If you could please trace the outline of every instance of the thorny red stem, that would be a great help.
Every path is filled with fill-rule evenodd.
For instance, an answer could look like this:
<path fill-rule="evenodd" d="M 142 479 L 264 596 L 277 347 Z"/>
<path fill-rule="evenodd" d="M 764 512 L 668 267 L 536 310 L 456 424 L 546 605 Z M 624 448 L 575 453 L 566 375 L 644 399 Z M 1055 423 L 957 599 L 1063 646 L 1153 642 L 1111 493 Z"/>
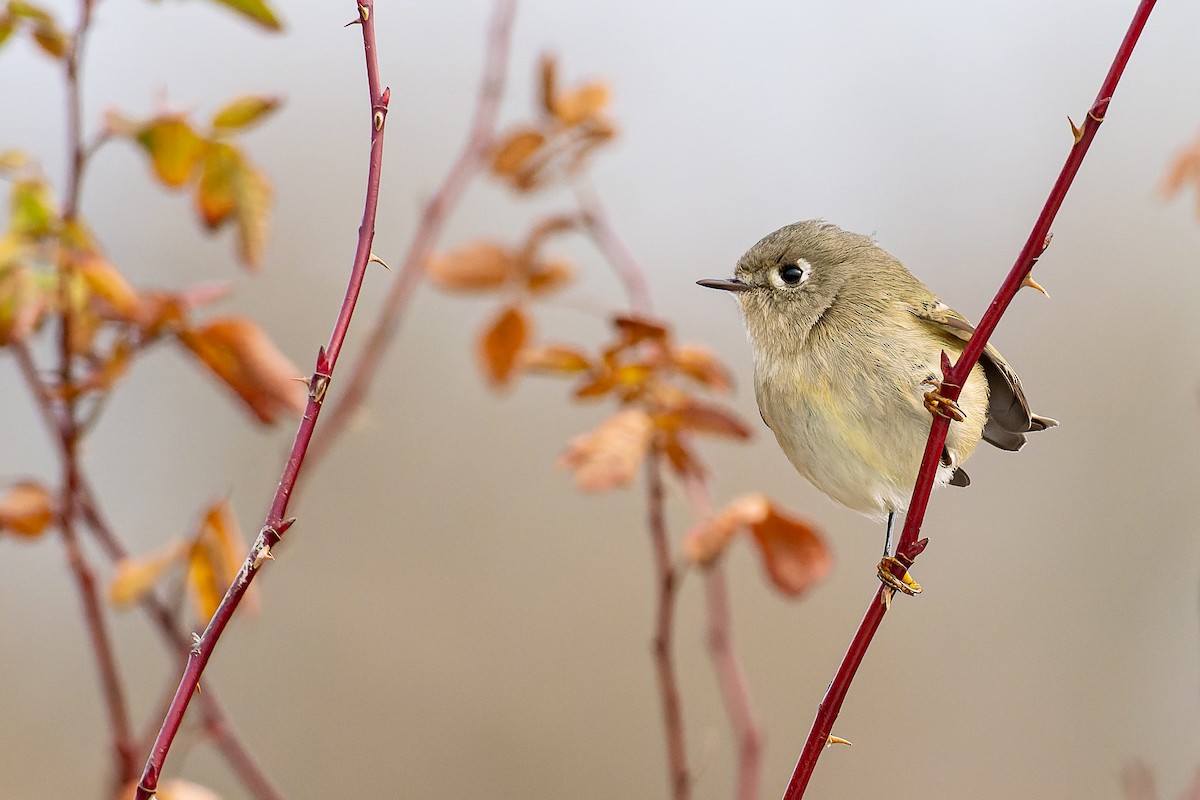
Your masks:
<path fill-rule="evenodd" d="M 674 664 L 672 641 L 675 605 L 679 582 L 679 575 L 673 564 L 665 517 L 665 497 L 659 452 L 653 450 L 646 459 L 648 495 L 648 523 L 653 549 L 658 586 L 658 605 L 653 649 L 662 705 L 673 800 L 687 800 L 691 792 L 680 695 Z"/>
<path fill-rule="evenodd" d="M 1024 246 L 956 363 L 944 370 L 942 394 L 952 400 L 957 399 L 968 375 L 979 359 L 991 334 L 1045 247 L 1050 228 L 1108 109 L 1118 83 L 1156 0 L 1141 0 L 1101 88 L 1075 136 L 1075 141 Z M 829 736 L 854 676 L 886 611 L 880 587 L 877 591 L 821 704 L 795 769 L 783 796 L 785 800 L 798 800 L 802 797 Z M 897 550 L 898 557 L 912 562 L 924 548 L 925 541 L 918 538 L 949 426 L 948 418 L 935 416 Z"/>
<path fill-rule="evenodd" d="M 370 154 L 366 196 L 355 256 L 345 296 L 328 344 L 319 351 L 314 372 L 309 382 L 309 399 L 264 524 L 250 552 L 203 633 L 192 647 L 178 688 L 147 760 L 136 794 L 137 800 L 149 800 L 157 787 L 164 762 L 203 672 L 221 635 L 269 551 L 291 524 L 285 517 L 290 498 L 302 466 L 338 356 L 341 350 L 369 262 L 375 226 L 383 151 L 383 136 L 387 112 L 386 98 L 380 83 L 376 52 L 374 0 L 358 0 L 356 10 L 362 31 L 370 104 Z"/>
<path fill-rule="evenodd" d="M 466 142 L 438 189 L 426 204 L 397 276 L 369 333 L 358 360 L 352 365 L 339 400 L 331 410 L 311 453 L 312 458 L 320 460 L 345 429 L 366 398 L 385 352 L 396 336 L 405 317 L 405 311 L 422 277 L 424 264 L 436 245 L 451 211 L 457 206 L 470 182 L 483 164 L 493 144 L 495 128 L 506 79 L 512 26 L 517 0 L 496 0 L 487 35 L 487 50 L 478 98 Z"/>

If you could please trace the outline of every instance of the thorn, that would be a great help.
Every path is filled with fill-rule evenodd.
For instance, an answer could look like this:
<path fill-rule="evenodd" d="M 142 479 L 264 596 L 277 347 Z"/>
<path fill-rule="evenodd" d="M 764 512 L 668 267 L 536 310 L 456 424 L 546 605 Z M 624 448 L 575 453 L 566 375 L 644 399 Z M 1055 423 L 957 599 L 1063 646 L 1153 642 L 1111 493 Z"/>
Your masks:
<path fill-rule="evenodd" d="M 1050 297 L 1047 290 L 1041 285 L 1033 279 L 1031 274 L 1028 274 L 1022 282 L 1021 286 L 1022 288 L 1026 287 L 1033 288 L 1048 298 Z"/>
<path fill-rule="evenodd" d="M 891 602 L 896 590 L 889 586 L 883 586 L 881 594 L 881 602 L 887 612 L 890 609 Z"/>
<path fill-rule="evenodd" d="M 848 746 L 853 746 L 852 742 L 848 740 L 830 734 L 827 738 L 826 747 L 836 744 L 840 744 Z"/>
<path fill-rule="evenodd" d="M 255 556 L 252 568 L 257 571 L 266 560 L 276 560 L 271 552 L 271 546 L 267 543 Z"/>
<path fill-rule="evenodd" d="M 346 28 L 358 24 L 362 24 L 362 19 L 356 19 L 347 23 L 342 27 Z"/>
<path fill-rule="evenodd" d="M 943 375 L 943 381 L 947 378 L 952 370 L 952 365 L 946 352 L 942 349 L 940 356 L 940 364 Z"/>
<path fill-rule="evenodd" d="M 368 261 L 377 263 L 381 264 L 384 268 L 390 272 L 392 271 L 392 268 L 382 259 L 372 252 L 370 256 Z"/>
<path fill-rule="evenodd" d="M 1076 126 L 1070 116 L 1067 117 L 1071 128 L 1074 144 L 1080 144 L 1084 134 L 1083 128 Z"/>

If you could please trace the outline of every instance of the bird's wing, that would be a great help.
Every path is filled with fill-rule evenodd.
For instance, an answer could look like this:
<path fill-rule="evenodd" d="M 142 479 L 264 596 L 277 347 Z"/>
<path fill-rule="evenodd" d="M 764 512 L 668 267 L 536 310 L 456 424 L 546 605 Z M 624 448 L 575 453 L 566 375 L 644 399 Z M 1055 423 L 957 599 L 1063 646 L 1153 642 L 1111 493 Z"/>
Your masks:
<path fill-rule="evenodd" d="M 1007 362 L 995 348 L 988 343 L 980 360 L 989 385 L 989 414 L 982 437 L 997 447 L 1007 450 L 1019 450 L 1026 441 L 1025 434 L 1057 425 L 1057 421 L 1032 414 L 1018 377 Z M 941 332 L 952 336 L 965 342 L 976 329 L 965 318 L 939 301 L 910 307 L 910 311 L 919 319 Z"/>

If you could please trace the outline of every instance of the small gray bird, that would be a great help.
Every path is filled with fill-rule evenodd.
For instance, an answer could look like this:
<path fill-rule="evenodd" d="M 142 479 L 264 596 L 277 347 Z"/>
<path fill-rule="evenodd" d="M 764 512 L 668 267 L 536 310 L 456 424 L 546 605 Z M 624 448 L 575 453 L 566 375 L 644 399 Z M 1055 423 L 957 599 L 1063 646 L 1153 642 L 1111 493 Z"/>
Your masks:
<path fill-rule="evenodd" d="M 698 281 L 700 285 L 736 293 L 755 356 L 755 389 L 761 416 L 796 469 L 831 498 L 859 512 L 888 521 L 881 575 L 886 584 L 911 594 L 921 591 L 915 581 L 898 585 L 888 566 L 895 515 L 907 508 L 931 425 L 930 411 L 952 416 L 936 484 L 969 485 L 969 479 L 961 467 L 982 439 L 1004 450 L 1020 450 L 1028 433 L 1057 425 L 1057 421 L 1032 414 L 1017 376 L 998 351 L 989 344 L 954 404 L 939 395 L 942 350 L 956 360 L 974 328 L 871 239 L 817 219 L 788 225 L 763 238 L 739 259 L 732 279 Z"/>

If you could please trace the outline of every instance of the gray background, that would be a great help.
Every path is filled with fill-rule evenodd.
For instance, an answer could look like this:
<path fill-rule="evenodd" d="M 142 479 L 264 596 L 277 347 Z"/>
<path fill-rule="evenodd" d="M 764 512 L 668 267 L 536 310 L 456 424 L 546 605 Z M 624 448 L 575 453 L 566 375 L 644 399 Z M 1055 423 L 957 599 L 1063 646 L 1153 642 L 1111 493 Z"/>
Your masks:
<path fill-rule="evenodd" d="M 937 493 L 925 529 L 934 542 L 918 567 L 928 593 L 889 615 L 835 730 L 856 746 L 826 753 L 811 796 L 863 797 L 883 791 L 933 798 L 1119 798 L 1122 764 L 1140 755 L 1154 767 L 1164 799 L 1178 795 L 1200 762 L 1200 648 L 1197 643 L 1198 301 L 1200 228 L 1189 199 L 1166 205 L 1155 193 L 1166 164 L 1200 121 L 1200 4 L 1165 1 L 1155 14 L 1037 272 L 1054 300 L 1023 292 L 996 335 L 1040 411 L 1064 422 L 1018 456 L 984 450 L 971 462 L 972 488 Z M 209 672 L 257 755 L 291 797 L 666 797 L 658 701 L 649 654 L 653 588 L 640 490 L 581 497 L 553 461 L 567 438 L 599 421 L 606 408 L 565 406 L 563 384 L 533 378 L 499 401 L 480 385 L 471 344 L 491 304 L 422 291 L 361 423 L 306 485 L 292 508 L 301 520 L 262 579 L 262 614 L 236 619 Z M 566 78 L 609 78 L 623 137 L 596 163 L 595 178 L 681 340 L 706 342 L 737 369 L 737 409 L 758 424 L 749 385 L 750 356 L 732 302 L 692 281 L 725 275 L 746 246 L 781 224 L 818 215 L 876 236 L 956 308 L 977 319 L 1016 253 L 1070 144 L 1065 115 L 1083 116 L 1134 9 L 1131 0 L 979 3 L 587 3 L 527 2 L 517 21 L 506 120 L 528 113 L 536 54 L 548 46 L 562 53 Z M 129 145 L 107 147 L 96 159 L 82 204 L 113 259 L 140 285 L 233 279 L 237 294 L 221 309 L 253 314 L 303 370 L 330 330 L 352 254 L 365 174 L 364 77 L 352 3 L 292 3 L 284 36 L 262 35 L 206 2 L 151 4 L 109 0 L 98 7 L 84 84 L 89 121 L 111 106 L 146 115 L 161 100 L 204 116 L 241 91 L 284 93 L 286 108 L 245 140 L 276 186 L 272 245 L 261 277 L 234 269 L 229 236 L 200 236 L 187 197 L 164 194 Z M 85 453 L 109 513 L 138 552 L 189 530 L 208 499 L 229 492 L 246 531 L 256 529 L 276 481 L 293 425 L 262 433 L 211 382 L 170 349 L 155 350 L 120 387 Z M 750 446 L 705 445 L 719 502 L 760 489 L 822 524 L 836 551 L 836 572 L 803 602 L 786 602 L 764 585 L 756 556 L 741 542 L 729 555 L 737 643 L 768 738 L 763 798 L 780 794 L 816 706 L 873 588 L 879 528 L 826 499 L 796 476 L 763 428 Z M 76 598 L 58 541 L 0 545 L 0 796 L 95 797 L 107 771 L 105 723 Z M 474 97 L 487 2 L 385 4 L 377 8 L 382 72 L 393 93 L 376 252 L 393 261 L 404 251 L 418 210 L 459 145 Z M 691 576 L 683 585 L 677 646 L 697 798 L 731 796 L 731 742 L 704 647 L 701 582 Z M 37 149 L 54 178 L 62 176 L 62 87 L 56 68 L 22 42 L 0 51 L 0 145 Z M 52 450 L 5 357 L 0 478 L 56 474 Z M 620 303 L 619 285 L 581 242 L 565 244 L 587 276 L 539 320 L 548 338 L 599 341 L 603 324 L 566 306 L 606 309 Z M 141 721 L 158 707 L 177 675 L 142 617 L 132 612 L 114 620 L 124 672 Z M 447 244 L 486 234 L 516 238 L 536 212 L 562 206 L 565 196 L 515 203 L 500 186 L 479 183 L 452 219 Z M 243 796 L 219 760 L 185 734 L 167 769 Z M 349 355 L 394 275 L 371 272 Z M 673 494 L 672 533 L 691 521 Z"/>

